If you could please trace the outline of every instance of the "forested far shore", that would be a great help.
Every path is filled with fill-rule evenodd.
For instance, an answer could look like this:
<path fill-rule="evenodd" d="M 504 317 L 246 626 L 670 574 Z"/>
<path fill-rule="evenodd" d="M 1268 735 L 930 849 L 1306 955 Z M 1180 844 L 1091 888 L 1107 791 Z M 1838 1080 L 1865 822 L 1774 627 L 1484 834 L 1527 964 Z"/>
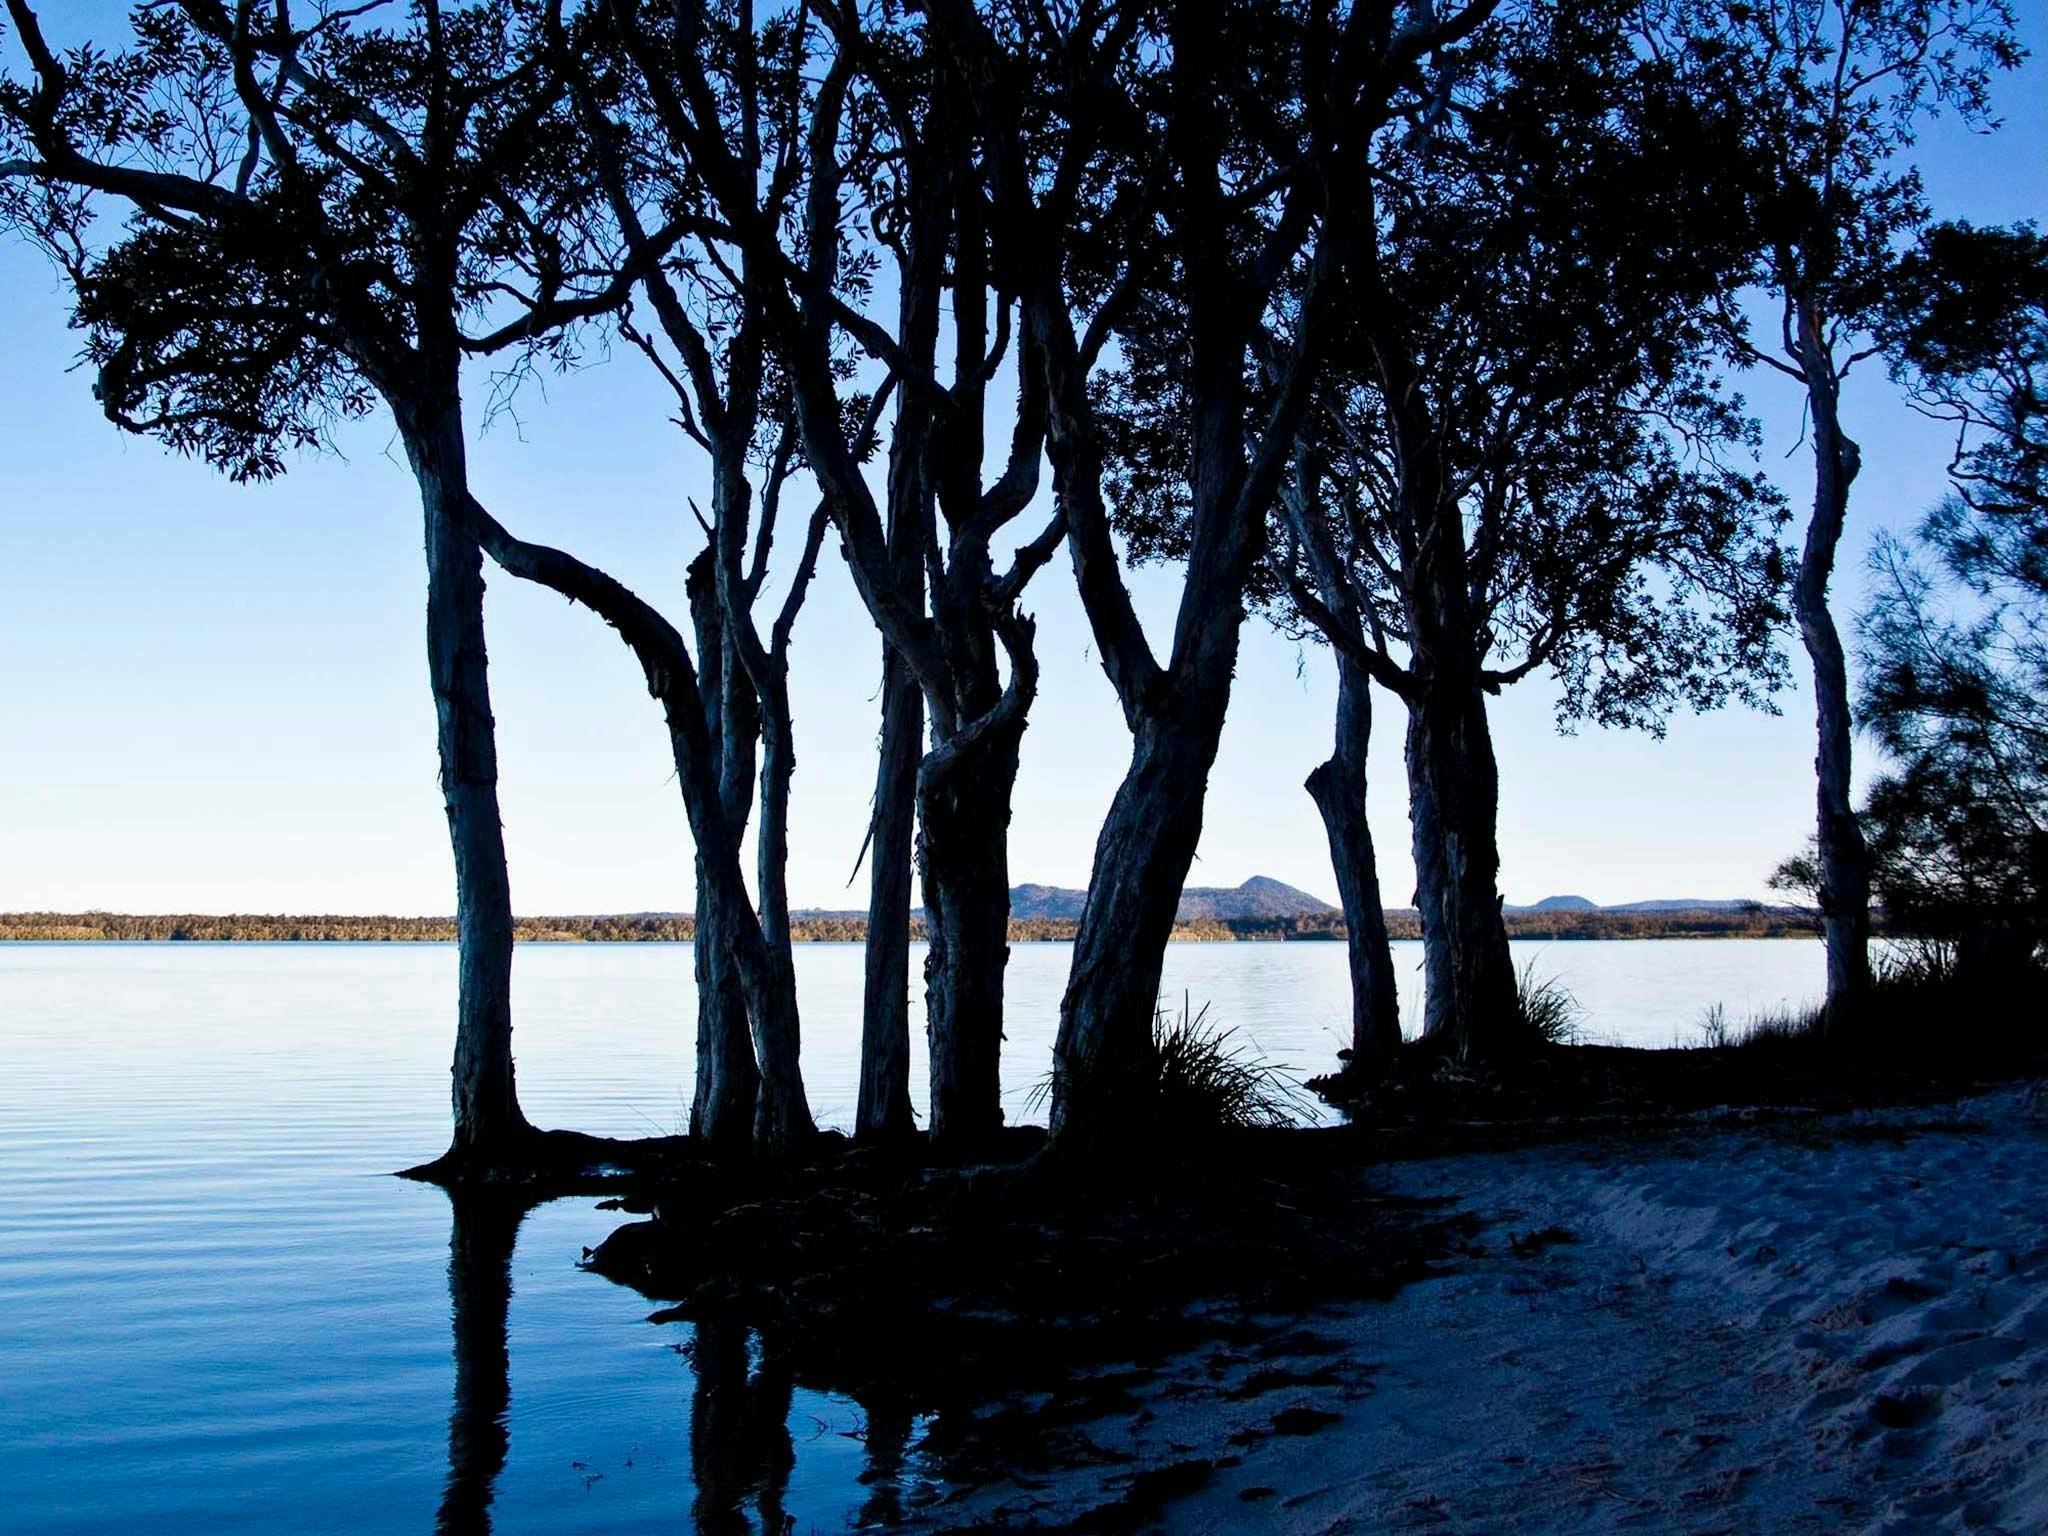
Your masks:
<path fill-rule="evenodd" d="M 228 914 L 0 913 L 0 942 L 452 942 L 458 937 L 453 917 Z M 1511 938 L 1558 940 L 1805 937 L 1818 932 L 1816 917 L 1795 907 L 1756 907 L 1737 910 L 1710 908 L 1648 912 L 1507 912 L 1504 917 Z M 693 942 L 696 922 L 688 915 L 526 917 L 515 921 L 515 937 L 522 942 Z M 1197 920 L 1174 925 L 1172 939 L 1180 942 L 1344 941 L 1349 935 L 1339 914 L 1315 914 L 1289 917 Z M 834 916 L 794 917 L 791 935 L 796 942 L 864 942 L 867 924 L 861 917 Z M 1011 919 L 1008 932 L 1011 942 L 1073 941 L 1079 925 L 1074 919 Z M 1420 921 L 1414 909 L 1390 909 L 1386 915 L 1391 938 L 1420 939 Z M 912 937 L 919 942 L 928 938 L 923 917 L 912 918 Z"/>

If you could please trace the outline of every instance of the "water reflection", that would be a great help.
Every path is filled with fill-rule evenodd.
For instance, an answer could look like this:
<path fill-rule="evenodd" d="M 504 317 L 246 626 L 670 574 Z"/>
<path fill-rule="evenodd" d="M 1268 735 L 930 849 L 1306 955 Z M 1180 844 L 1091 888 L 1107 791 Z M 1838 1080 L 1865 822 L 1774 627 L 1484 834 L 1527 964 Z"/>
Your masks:
<path fill-rule="evenodd" d="M 454 1367 L 453 1395 L 447 1424 L 448 1470 L 436 1523 L 441 1536 L 490 1536 L 496 1486 L 508 1458 L 511 1390 L 509 1327 L 513 1258 L 521 1225 L 538 1202 L 501 1192 L 452 1190 L 448 1279 Z M 797 1526 L 785 1506 L 796 1453 L 789 1426 L 795 1391 L 794 1373 L 785 1356 L 738 1320 L 696 1320 L 687 1349 L 694 1375 L 689 1435 L 694 1527 L 708 1536 L 757 1531 L 779 1536 Z M 886 1488 L 869 1496 L 868 1511 L 892 1507 L 894 1476 L 912 1421 L 870 1415 L 870 1451 Z"/>
<path fill-rule="evenodd" d="M 511 1262 L 520 1226 L 535 1202 L 499 1193 L 450 1190 L 451 1230 L 448 1276 L 454 1363 L 453 1399 L 448 1421 L 448 1472 L 437 1520 L 437 1531 L 452 1536 L 487 1536 L 496 1481 L 505 1464 L 509 1445 L 508 1413 L 510 1400 L 508 1317 L 512 1289 Z"/>
<path fill-rule="evenodd" d="M 906 1518 L 902 1494 L 904 1466 L 917 1418 L 905 1403 L 877 1397 L 864 1402 L 866 1465 L 858 1480 L 870 1490 L 861 1507 L 857 1523 L 860 1528 L 888 1528 L 900 1524 Z"/>
<path fill-rule="evenodd" d="M 690 1446 L 695 1494 L 693 1512 L 698 1530 L 708 1536 L 750 1531 L 743 1509 L 751 1498 L 757 1505 L 760 1531 L 776 1536 L 796 1526 L 784 1506 L 795 1453 L 788 1427 L 795 1385 L 792 1369 L 779 1352 L 750 1341 L 749 1329 L 737 1321 L 704 1319 L 694 1323 L 692 1354 L 696 1380 L 692 1403 Z"/>

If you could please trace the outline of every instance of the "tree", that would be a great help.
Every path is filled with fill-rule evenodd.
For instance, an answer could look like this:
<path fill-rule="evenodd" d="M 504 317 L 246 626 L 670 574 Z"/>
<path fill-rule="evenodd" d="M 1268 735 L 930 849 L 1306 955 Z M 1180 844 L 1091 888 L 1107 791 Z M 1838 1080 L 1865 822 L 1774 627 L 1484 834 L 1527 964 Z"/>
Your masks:
<path fill-rule="evenodd" d="M 1010 307 L 989 272 L 969 137 L 954 130 L 971 116 L 957 85 L 936 75 L 915 31 L 865 23 L 851 8 L 824 8 L 818 47 L 829 59 L 809 109 L 800 217 L 787 220 L 735 155 L 719 104 L 728 91 L 716 56 L 689 45 L 683 33 L 701 23 L 689 5 L 664 19 L 623 4 L 611 8 L 659 128 L 687 159 L 754 277 L 788 382 L 802 450 L 836 527 L 857 589 L 888 645 L 885 724 L 875 823 L 875 910 L 888 920 L 871 930 L 860 1132 L 872 1138 L 900 1134 L 908 1115 L 898 1076 L 907 1057 L 895 1008 L 907 962 L 907 897 L 882 915 L 909 828 L 902 770 L 914 763 L 919 855 L 932 942 L 926 970 L 932 1069 L 932 1136 L 938 1144 L 976 1144 L 1001 1124 L 998 1067 L 1007 938 L 1007 829 L 1019 738 L 1037 685 L 1031 626 L 1014 608 L 1025 583 L 1056 547 L 1057 524 L 1022 549 L 1007 572 L 994 569 L 992 542 L 1027 506 L 1035 490 L 1043 424 L 1039 371 L 1021 367 L 1016 425 L 999 475 L 985 482 L 981 418 L 1008 344 Z M 842 426 L 850 401 L 834 346 L 843 334 L 886 371 L 897 400 L 883 508 L 862 476 Z M 863 229 L 894 259 L 898 311 L 893 327 L 862 313 L 839 292 L 848 274 L 869 271 L 877 253 L 858 240 Z M 952 298 L 952 381 L 939 379 L 942 300 Z M 916 755 L 917 714 L 902 687 L 907 676 L 922 693 L 932 749 Z"/>
<path fill-rule="evenodd" d="M 770 350 L 759 275 L 721 234 L 689 160 L 663 138 L 606 17 L 590 12 L 573 31 L 556 23 L 552 33 L 561 70 L 573 83 L 580 127 L 589 137 L 605 202 L 655 321 L 650 332 L 627 317 L 619 328 L 676 394 L 678 427 L 708 455 L 712 484 L 706 548 L 690 568 L 688 588 L 709 735 L 717 765 L 718 803 L 732 843 L 740 843 L 752 813 L 757 755 L 761 810 L 755 862 L 760 931 L 780 989 L 795 995 L 787 883 L 788 805 L 796 752 L 787 680 L 792 632 L 817 564 L 829 518 L 821 505 L 810 517 L 796 568 L 766 634 L 757 620 L 786 492 L 803 466 L 786 382 Z M 805 37 L 786 17 L 757 28 L 731 18 L 705 19 L 690 47 L 734 60 L 722 122 L 747 175 L 766 187 L 771 219 L 789 218 L 804 149 Z M 751 1129 L 759 1077 L 731 937 L 748 919 L 725 908 L 724 894 L 699 855 L 695 941 L 699 1003 L 697 1079 L 691 1117 L 692 1131 L 718 1147 L 744 1143 Z M 872 409 L 858 431 L 857 453 L 864 458 L 875 431 Z M 780 1075 L 800 1078 L 791 1038 Z"/>
<path fill-rule="evenodd" d="M 455 858 L 461 956 L 454 1083 L 455 1148 L 478 1158 L 500 1155 L 530 1130 L 517 1102 L 510 1042 L 511 909 L 499 817 L 483 631 L 481 562 L 462 507 L 467 490 L 458 375 L 466 344 L 457 316 L 476 276 L 456 252 L 460 230 L 503 221 L 491 192 L 525 193 L 534 131 L 547 110 L 529 95 L 503 29 L 439 21 L 392 34 L 345 26 L 322 16 L 303 29 L 252 5 L 197 4 L 138 12 L 130 50 L 51 50 L 26 0 L 9 0 L 9 12 L 32 71 L 30 84 L 9 81 L 1 101 L 10 220 L 56 256 L 72 281 L 109 416 L 247 480 L 279 473 L 285 448 L 313 443 L 332 420 L 362 414 L 378 396 L 391 407 L 423 497 L 428 563 L 428 660 L 437 709 L 442 783 Z M 411 136 L 359 94 L 379 71 L 403 77 L 423 93 Z M 134 210 L 129 236 L 105 252 L 92 246 L 92 219 L 105 201 Z M 445 194 L 416 220 L 388 219 L 402 177 Z M 475 118 L 463 150 L 446 139 L 452 120 Z"/>
<path fill-rule="evenodd" d="M 1057 1038 L 1052 1111 L 1056 1144 L 1077 1145 L 1140 1123 L 1152 1066 L 1152 1026 L 1165 944 L 1201 829 L 1206 782 L 1227 708 L 1249 575 L 1330 335 L 1329 315 L 1353 236 L 1343 177 L 1362 163 L 1371 137 L 1413 97 L 1418 62 L 1459 42 L 1492 10 L 1484 0 L 1442 17 L 1429 7 L 1085 7 L 1061 21 L 1032 6 L 974 8 L 958 0 L 927 6 L 970 81 L 988 139 L 992 217 L 1047 377 L 1049 454 L 1082 604 L 1133 738 L 1133 758 L 1100 833 Z M 1142 630 L 1119 568 L 1106 496 L 1104 414 L 1088 369 L 1108 329 L 1125 345 L 1142 336 L 1146 306 L 1124 307 L 1144 294 L 1173 294 L 1183 317 L 1176 360 L 1185 383 L 1175 420 L 1186 441 L 1187 561 L 1171 654 L 1162 664 Z M 1282 332 L 1265 409 L 1246 387 L 1276 328 Z M 1033 155 L 1020 124 L 1049 118 L 1049 151 Z"/>
<path fill-rule="evenodd" d="M 1918 173 L 1902 162 L 1923 120 L 1948 109 L 1973 126 L 1990 126 L 1989 86 L 1993 71 L 2019 63 L 2012 9 L 2002 0 L 1785 0 L 1781 3 L 1725 5 L 1704 0 L 1668 0 L 1651 12 L 1651 45 L 1683 69 L 1702 94 L 1734 103 L 1747 123 L 1743 157 L 1757 166 L 1761 254 L 1751 278 L 1777 310 L 1776 336 L 1761 340 L 1732 301 L 1723 310 L 1724 339 L 1740 362 L 1772 368 L 1799 386 L 1814 465 L 1813 501 L 1793 593 L 1793 611 L 1813 670 L 1817 723 L 1817 886 L 1827 945 L 1827 1019 L 1831 1028 L 1852 1026 L 1868 983 L 1870 852 L 1851 802 L 1852 716 L 1844 650 L 1828 602 L 1828 590 L 1862 454 L 1842 422 L 1841 393 L 1851 370 L 1878 350 L 1871 329 L 1880 317 L 1895 246 L 1926 218 Z"/>
<path fill-rule="evenodd" d="M 1949 224 L 1931 227 L 1899 266 L 1881 326 L 1898 374 L 1920 407 L 1955 424 L 1958 434 L 1951 493 L 1922 519 L 1911 543 L 1883 537 L 1871 557 L 1879 588 L 1861 617 L 1862 716 L 1890 762 L 1870 788 L 1862 818 L 1870 834 L 1876 887 L 1888 920 L 1908 930 L 1958 940 L 1965 964 L 2028 959 L 2048 933 L 2048 242 L 2029 226 L 2008 230 Z"/>
<path fill-rule="evenodd" d="M 1423 1036 L 1462 1058 L 1502 1057 L 1526 1046 L 1498 891 L 1497 781 L 1485 699 L 1542 668 L 1563 684 L 1560 719 L 1657 728 L 1673 708 L 1764 696 L 1782 671 L 1772 641 L 1783 580 L 1778 503 L 1758 477 L 1724 462 L 1751 447 L 1739 407 L 1715 389 L 1707 362 L 1714 302 L 1746 253 L 1740 188 L 1719 172 L 1725 139 L 1659 65 L 1635 57 L 1620 6 L 1499 16 L 1442 66 L 1416 115 L 1380 143 L 1355 197 L 1359 235 L 1335 345 L 1276 505 L 1279 539 L 1251 589 L 1281 627 L 1327 640 L 1341 669 L 1336 754 L 1312 776 L 1353 938 L 1354 1060 L 1366 1065 L 1399 1044 L 1375 862 L 1362 806 L 1371 678 L 1405 703 L 1410 810 L 1429 987 Z M 1120 464 L 1126 530 L 1142 553 L 1176 554 L 1187 515 L 1167 426 L 1181 406 L 1166 319 L 1125 349 Z"/>
<path fill-rule="evenodd" d="M 358 9 L 318 10 L 301 26 L 289 7 L 193 0 L 137 13 L 133 49 L 51 51 L 27 0 L 7 0 L 34 77 L 0 96 L 10 219 L 57 257 L 72 283 L 108 416 L 245 479 L 279 474 L 287 449 L 315 444 L 328 424 L 382 402 L 391 412 L 423 498 L 429 573 L 428 652 L 457 881 L 460 967 L 451 1160 L 458 1171 L 523 1164 L 532 1132 L 517 1105 L 510 1040 L 511 909 L 498 804 L 482 613 L 482 556 L 594 608 L 619 630 L 663 706 L 698 855 L 740 919 L 731 942 L 765 1069 L 756 1136 L 778 1148 L 810 1128 L 796 1063 L 795 989 L 776 970 L 744 892 L 736 844 L 718 811 L 716 774 L 693 664 L 678 632 L 619 582 L 562 552 L 516 539 L 479 504 L 468 486 L 462 394 L 464 360 L 494 354 L 569 356 L 575 324 L 615 310 L 641 275 L 632 255 L 592 246 L 594 185 L 544 26 L 547 14 L 509 1 L 453 11 L 424 0 L 405 27 L 385 30 Z M 100 250 L 89 233 L 103 201 L 131 210 L 127 237 Z"/>

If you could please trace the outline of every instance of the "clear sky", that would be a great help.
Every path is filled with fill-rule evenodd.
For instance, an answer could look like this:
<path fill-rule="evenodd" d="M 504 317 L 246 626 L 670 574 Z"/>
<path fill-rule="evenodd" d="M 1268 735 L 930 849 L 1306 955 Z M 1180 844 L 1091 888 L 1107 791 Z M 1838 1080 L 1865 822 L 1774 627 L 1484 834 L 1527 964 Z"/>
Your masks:
<path fill-rule="evenodd" d="M 0 909 L 447 913 L 454 903 L 423 648 L 424 570 L 417 496 L 383 419 L 346 431 L 337 456 L 305 457 L 275 484 L 242 489 L 112 428 L 97 414 L 57 280 L 33 250 L 0 248 Z M 1674 721 L 1666 740 L 1593 729 L 1559 737 L 1548 684 L 1533 678 L 1494 702 L 1505 892 L 1511 902 L 1571 891 L 1606 903 L 1658 896 L 1762 896 L 1768 870 L 1811 829 L 1812 725 L 1801 654 L 1778 718 L 1739 710 Z M 692 904 L 690 845 L 658 712 L 624 646 L 590 613 L 492 571 L 487 612 L 514 900 L 526 914 L 686 909 Z M 681 617 L 683 569 L 701 540 L 685 500 L 704 500 L 704 469 L 637 356 L 619 355 L 520 395 L 517 418 L 473 424 L 479 496 L 521 537 L 561 543 Z M 1222 885 L 1265 874 L 1335 899 L 1321 825 L 1301 781 L 1328 752 L 1335 677 L 1327 654 L 1298 646 L 1250 623 L 1192 883 Z M 797 906 L 860 907 L 866 881 L 848 887 L 872 788 L 880 645 L 830 544 L 793 647 L 797 755 L 789 887 Z M 1061 555 L 1030 589 L 1044 679 L 1025 742 L 1010 844 L 1013 879 L 1084 886 L 1097 827 L 1128 761 L 1128 740 Z M 2048 97 L 2043 0 L 2021 5 L 2029 64 L 1999 84 L 2005 131 L 1985 140 L 1942 122 L 1925 137 L 1921 162 L 1938 212 L 1985 222 L 2048 216 Z M 1948 437 L 1904 408 L 1878 370 L 1852 377 L 1844 417 L 1866 453 L 1835 593 L 1844 621 L 1860 600 L 1872 534 L 1907 525 L 1941 493 Z M 1388 903 L 1405 904 L 1412 888 L 1397 704 L 1380 696 L 1371 810 Z M 1809 482 L 1796 401 L 1772 380 L 1745 384 L 1766 421 L 1768 466 L 1802 507 Z M 1170 569 L 1133 577 L 1142 610 L 1163 651 L 1180 585 Z M 45 6 L 58 36 L 119 4 Z"/>

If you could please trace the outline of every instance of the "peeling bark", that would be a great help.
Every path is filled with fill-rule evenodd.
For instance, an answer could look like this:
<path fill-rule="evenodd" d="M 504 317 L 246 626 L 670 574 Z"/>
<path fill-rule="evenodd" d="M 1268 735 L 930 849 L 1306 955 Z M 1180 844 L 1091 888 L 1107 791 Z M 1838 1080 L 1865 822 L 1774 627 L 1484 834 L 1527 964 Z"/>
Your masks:
<path fill-rule="evenodd" d="M 1403 438 L 1402 525 L 1415 531 L 1404 560 L 1403 593 L 1411 650 L 1407 763 L 1416 838 L 1418 891 L 1431 992 L 1423 1035 L 1462 1061 L 1503 1060 L 1528 1047 L 1498 891 L 1498 771 L 1486 713 L 1481 651 L 1470 599 L 1471 579 L 1460 506 L 1443 488 L 1443 469 L 1432 426 L 1410 415 L 1396 424 Z"/>
<path fill-rule="evenodd" d="M 1452 947 L 1443 936 L 1434 895 L 1447 885 L 1442 836 L 1431 779 L 1419 771 L 1420 753 L 1416 712 L 1410 707 L 1405 737 L 1404 760 L 1408 777 L 1412 859 L 1416 875 L 1415 903 L 1422 932 L 1425 987 L 1421 1038 L 1432 1040 L 1449 1039 L 1454 1033 L 1456 989 L 1450 966 Z"/>
<path fill-rule="evenodd" d="M 1143 722 L 1135 735 L 1133 757 L 1097 839 L 1090 889 L 1082 912 L 1055 1047 L 1056 1066 L 1052 1113 L 1056 1134 L 1114 1134 L 1110 1108 L 1088 1106 L 1087 1124 L 1074 1110 L 1073 1082 L 1117 1082 L 1149 1065 L 1163 962 L 1182 888 L 1199 843 L 1208 775 L 1215 757 L 1227 702 L 1228 668 L 1180 709 Z"/>
<path fill-rule="evenodd" d="M 1417 877 L 1430 992 L 1423 1035 L 1462 1062 L 1499 1061 L 1523 1052 L 1529 1046 L 1501 909 L 1497 831 L 1498 777 L 1482 697 L 1477 691 L 1434 686 L 1413 703 L 1408 741 L 1410 790 L 1418 844 L 1433 830 L 1427 847 L 1418 846 Z"/>

